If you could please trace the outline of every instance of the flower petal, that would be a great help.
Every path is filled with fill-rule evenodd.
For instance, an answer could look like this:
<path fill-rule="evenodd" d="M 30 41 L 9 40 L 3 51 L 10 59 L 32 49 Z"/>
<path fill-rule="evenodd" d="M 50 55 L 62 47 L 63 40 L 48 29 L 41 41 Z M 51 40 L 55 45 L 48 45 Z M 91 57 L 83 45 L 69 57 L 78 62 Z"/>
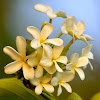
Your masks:
<path fill-rule="evenodd" d="M 48 84 L 42 84 L 46 91 L 50 93 L 53 93 L 54 91 L 54 87 L 52 85 Z"/>
<path fill-rule="evenodd" d="M 50 57 L 46 57 L 41 59 L 39 64 L 43 67 L 48 67 L 52 66 L 53 63 L 51 58 Z"/>
<path fill-rule="evenodd" d="M 35 91 L 36 94 L 39 95 L 42 93 L 43 88 L 44 87 L 40 84 L 36 86 Z"/>
<path fill-rule="evenodd" d="M 63 44 L 63 40 L 59 38 L 56 38 L 52 39 L 47 39 L 43 42 L 45 43 L 49 43 L 57 46 L 61 46 Z"/>
<path fill-rule="evenodd" d="M 64 12 L 60 10 L 54 13 L 55 14 L 58 16 L 56 17 L 60 17 L 67 18 L 67 14 Z"/>
<path fill-rule="evenodd" d="M 36 87 L 39 83 L 40 85 L 40 78 L 32 78 L 34 79 L 30 80 L 31 84 L 35 85 Z"/>
<path fill-rule="evenodd" d="M 79 58 L 79 54 L 77 53 L 75 53 L 71 55 L 70 59 L 70 63 L 76 63 Z"/>
<path fill-rule="evenodd" d="M 39 37 L 42 39 L 40 39 L 42 43 L 47 37 L 48 39 L 48 36 L 52 33 L 53 29 L 53 26 L 50 24 L 48 23 L 42 28 L 41 32 L 41 36 Z"/>
<path fill-rule="evenodd" d="M 53 59 L 57 59 L 61 54 L 63 50 L 64 46 L 63 45 L 61 46 L 54 46 L 53 48 L 53 52 L 54 54 Z"/>
<path fill-rule="evenodd" d="M 76 67 L 80 67 L 85 66 L 88 64 L 88 58 L 86 57 L 80 57 L 77 62 Z"/>
<path fill-rule="evenodd" d="M 75 75 L 76 74 L 72 71 L 65 71 L 62 73 L 58 72 L 56 76 L 57 77 L 58 77 L 61 82 L 68 82 L 72 81 Z"/>
<path fill-rule="evenodd" d="M 3 48 L 3 52 L 8 55 L 14 60 L 21 60 L 22 58 L 16 50 L 9 46 L 7 46 Z"/>
<path fill-rule="evenodd" d="M 25 79 L 30 80 L 34 78 L 34 69 L 27 64 L 25 63 L 23 63 L 23 68 L 22 66 L 23 70 L 23 74 Z"/>
<path fill-rule="evenodd" d="M 31 42 L 31 47 L 35 49 L 39 48 L 40 47 L 41 47 L 40 41 L 37 39 L 33 39 Z"/>
<path fill-rule="evenodd" d="M 72 63 L 68 63 L 66 66 L 66 70 L 71 70 L 71 67 L 74 65 Z"/>
<path fill-rule="evenodd" d="M 89 45 L 85 37 L 86 36 L 80 36 L 80 39 L 78 40 L 82 40 L 84 42 L 88 45 Z"/>
<path fill-rule="evenodd" d="M 79 37 L 85 30 L 85 25 L 83 21 L 79 21 L 77 24 L 78 33 Z"/>
<path fill-rule="evenodd" d="M 43 74 L 43 67 L 39 65 L 38 65 L 35 71 L 35 77 L 38 78 L 42 76 Z"/>
<path fill-rule="evenodd" d="M 57 77 L 53 77 L 51 81 L 51 83 L 53 86 L 57 86 L 58 84 L 59 79 Z"/>
<path fill-rule="evenodd" d="M 49 10 L 47 10 L 47 14 L 50 19 L 56 18 L 58 16 Z"/>
<path fill-rule="evenodd" d="M 39 61 L 39 58 L 38 60 L 37 56 L 33 57 L 32 57 L 28 59 L 27 63 L 32 67 L 34 67 L 38 65 Z"/>
<path fill-rule="evenodd" d="M 32 35 L 33 38 L 35 39 L 39 39 L 40 37 L 40 32 L 36 27 L 32 26 L 28 26 L 27 28 L 27 32 Z"/>
<path fill-rule="evenodd" d="M 61 85 L 59 85 L 57 93 L 57 97 L 58 96 L 62 93 L 62 90 Z"/>
<path fill-rule="evenodd" d="M 76 71 L 81 79 L 82 80 L 86 79 L 85 78 L 85 75 L 82 69 L 80 68 L 75 68 Z"/>
<path fill-rule="evenodd" d="M 54 74 L 56 71 L 55 65 L 54 64 L 50 67 L 44 67 L 45 70 L 50 74 Z"/>
<path fill-rule="evenodd" d="M 86 47 L 82 49 L 81 57 L 82 56 L 87 56 L 88 54 L 91 50 L 93 45 L 91 44 Z"/>
<path fill-rule="evenodd" d="M 90 61 L 89 60 L 89 64 L 91 68 L 92 71 L 93 69 L 93 67 Z"/>
<path fill-rule="evenodd" d="M 87 55 L 88 58 L 90 59 L 94 59 L 93 53 L 91 52 L 90 51 Z"/>
<path fill-rule="evenodd" d="M 71 93 L 72 91 L 71 86 L 67 83 L 60 83 L 67 91 Z"/>
<path fill-rule="evenodd" d="M 51 57 L 52 59 L 53 55 L 53 48 L 52 50 L 51 46 L 47 45 L 45 45 L 43 46 L 44 52 L 45 57 Z"/>
<path fill-rule="evenodd" d="M 45 13 L 48 11 L 46 10 L 50 10 L 52 13 L 52 8 L 49 6 L 41 4 L 36 4 L 34 7 L 34 9 L 40 12 Z"/>
<path fill-rule="evenodd" d="M 61 27 L 61 32 L 64 34 L 68 34 L 68 32 L 66 30 L 66 24 L 63 24 Z"/>
<path fill-rule="evenodd" d="M 17 36 L 16 39 L 16 43 L 17 49 L 20 55 L 24 58 L 26 55 L 26 43 L 25 39 L 21 36 Z"/>
<path fill-rule="evenodd" d="M 86 39 L 88 41 L 93 41 L 94 39 L 88 35 L 87 34 L 83 34 L 83 35 Z"/>
<path fill-rule="evenodd" d="M 54 61 L 56 69 L 58 72 L 63 72 L 63 71 L 58 65 L 56 61 Z"/>
<path fill-rule="evenodd" d="M 22 65 L 22 62 L 18 61 L 13 61 L 15 62 L 12 62 L 6 65 L 4 69 L 5 73 L 8 74 L 12 74 L 16 72 L 21 69 Z"/>
<path fill-rule="evenodd" d="M 66 65 L 68 60 L 66 56 L 61 56 L 57 59 L 56 60 L 56 61 L 62 63 Z"/>
<path fill-rule="evenodd" d="M 46 73 L 43 78 L 42 81 L 42 83 L 47 83 L 51 80 L 52 76 L 53 75 L 51 75 L 47 73 Z"/>

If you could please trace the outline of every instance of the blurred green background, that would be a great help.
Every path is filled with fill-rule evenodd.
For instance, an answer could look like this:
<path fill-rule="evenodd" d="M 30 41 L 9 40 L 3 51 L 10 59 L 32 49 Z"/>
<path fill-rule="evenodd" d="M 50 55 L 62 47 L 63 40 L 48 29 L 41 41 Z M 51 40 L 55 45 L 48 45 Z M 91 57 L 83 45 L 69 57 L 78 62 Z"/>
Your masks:
<path fill-rule="evenodd" d="M 73 15 L 76 16 L 76 17 L 78 21 L 81 20 L 86 24 L 86 33 L 84 34 L 87 34 L 94 38 L 95 41 L 88 43 L 93 43 L 94 46 L 93 47 L 92 51 L 94 54 L 94 60 L 91 60 L 92 65 L 94 66 L 94 70 L 92 72 L 89 66 L 88 67 L 88 68 L 84 70 L 86 77 L 87 78 L 83 81 L 82 82 L 77 74 L 76 73 L 75 79 L 71 82 L 70 83 L 72 87 L 73 91 L 80 95 L 83 99 L 84 100 L 90 100 L 91 97 L 96 93 L 100 92 L 100 5 L 100 1 L 98 0 L 0 0 L 0 78 L 11 77 L 10 75 L 6 75 L 3 71 L 4 66 L 8 63 L 12 61 L 11 59 L 2 52 L 4 46 L 9 45 L 15 48 L 16 49 L 15 41 L 17 35 L 20 35 L 31 40 L 32 38 L 26 31 L 27 26 L 32 26 L 32 25 L 40 29 L 43 22 L 45 21 L 49 21 L 49 19 L 45 14 L 41 13 L 38 12 L 33 9 L 35 4 L 40 3 L 48 5 L 52 7 L 54 11 L 61 10 L 65 11 L 69 16 Z M 53 32 L 50 36 L 50 38 L 56 37 L 60 32 L 61 31 L 60 26 L 61 28 L 62 22 L 66 19 L 59 18 L 57 18 L 53 20 L 54 31 Z M 71 46 L 70 50 L 67 55 L 68 57 L 69 58 L 71 54 L 76 52 L 81 53 L 81 49 L 85 47 L 87 45 L 83 42 L 81 41 L 77 41 Z M 57 98 L 60 100 L 63 98 L 63 100 L 68 96 L 68 91 L 67 93 L 65 89 L 63 89 L 63 93 L 58 97 Z M 65 41 L 64 45 L 66 45 L 71 39 L 71 37 L 67 35 L 63 35 L 61 38 Z M 53 94 L 56 96 L 56 92 Z"/>

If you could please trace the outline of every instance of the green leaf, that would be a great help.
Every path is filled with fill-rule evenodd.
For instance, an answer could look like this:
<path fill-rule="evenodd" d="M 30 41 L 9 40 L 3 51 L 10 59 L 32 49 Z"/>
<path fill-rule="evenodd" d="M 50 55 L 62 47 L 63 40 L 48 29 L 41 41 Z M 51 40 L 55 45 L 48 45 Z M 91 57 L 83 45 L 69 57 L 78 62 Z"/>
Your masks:
<path fill-rule="evenodd" d="M 0 79 L 0 100 L 47 100 L 45 99 L 40 95 L 37 95 L 34 93 L 35 92 L 25 87 L 21 81 L 15 78 L 9 78 L 5 79 Z"/>
<path fill-rule="evenodd" d="M 92 99 L 90 100 L 100 100 L 100 92 L 96 94 L 92 97 Z"/>
<path fill-rule="evenodd" d="M 70 94 L 66 100 L 82 100 L 82 99 L 79 95 L 74 92 L 71 94 Z"/>

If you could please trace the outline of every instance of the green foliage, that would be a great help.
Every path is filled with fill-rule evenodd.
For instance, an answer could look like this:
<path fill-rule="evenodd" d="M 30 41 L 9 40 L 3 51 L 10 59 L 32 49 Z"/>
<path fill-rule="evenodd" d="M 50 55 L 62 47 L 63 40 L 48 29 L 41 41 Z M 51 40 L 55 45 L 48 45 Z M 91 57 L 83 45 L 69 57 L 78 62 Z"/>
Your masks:
<path fill-rule="evenodd" d="M 100 100 L 100 92 L 96 94 L 92 97 L 92 99 L 90 100 Z"/>
<path fill-rule="evenodd" d="M 82 99 L 79 95 L 74 92 L 70 95 L 69 95 L 67 99 L 65 100 L 82 100 Z"/>
<path fill-rule="evenodd" d="M 5 79 L 1 79 L 0 82 L 0 100 L 47 100 L 45 99 L 40 95 L 39 96 L 34 93 L 35 92 L 31 90 L 26 88 L 21 81 L 15 78 L 9 78 Z"/>

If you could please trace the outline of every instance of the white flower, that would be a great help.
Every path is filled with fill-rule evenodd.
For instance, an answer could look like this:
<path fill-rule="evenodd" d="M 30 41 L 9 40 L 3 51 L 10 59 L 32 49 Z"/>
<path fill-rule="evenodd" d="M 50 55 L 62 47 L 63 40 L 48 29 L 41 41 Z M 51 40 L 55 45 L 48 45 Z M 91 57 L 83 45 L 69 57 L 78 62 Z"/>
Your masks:
<path fill-rule="evenodd" d="M 81 53 L 81 57 L 87 57 L 90 65 L 91 69 L 92 71 L 93 69 L 93 67 L 90 61 L 89 60 L 90 59 L 94 59 L 93 54 L 91 51 L 93 45 L 91 44 L 87 46 L 88 47 L 83 48 Z M 85 67 L 87 67 L 86 65 Z"/>
<path fill-rule="evenodd" d="M 27 64 L 26 61 L 27 59 L 36 55 L 36 52 L 35 52 L 28 56 L 26 56 L 26 42 L 24 38 L 20 36 L 17 36 L 16 40 L 16 44 L 18 52 L 16 50 L 9 46 L 4 47 L 3 52 L 4 50 L 4 53 L 8 55 L 14 60 L 15 60 L 15 61 L 11 63 L 6 65 L 4 70 L 6 74 L 12 74 L 16 72 L 22 68 L 24 76 L 27 80 L 34 78 L 34 69 Z"/>
<path fill-rule="evenodd" d="M 51 34 L 53 30 L 53 26 L 51 24 L 47 23 L 43 28 L 42 27 L 41 34 L 38 29 L 33 26 L 31 26 L 27 27 L 27 31 L 31 34 L 34 39 L 31 41 L 31 47 L 35 49 L 39 48 L 39 47 L 43 46 L 43 44 L 49 43 L 57 46 L 61 46 L 63 44 L 63 40 L 58 38 L 51 39 L 47 39 L 50 34 Z"/>
<path fill-rule="evenodd" d="M 47 46 L 44 46 L 45 53 L 46 53 L 44 58 L 40 61 L 40 65 L 47 69 L 48 73 L 52 74 L 51 73 L 51 71 L 50 71 L 52 68 L 52 66 L 55 66 L 56 70 L 60 72 L 64 72 L 63 71 L 59 66 L 57 63 L 58 62 L 65 64 L 67 64 L 67 57 L 65 56 L 60 56 L 61 53 L 63 49 L 63 45 L 61 46 L 54 46 L 53 50 L 49 45 L 45 45 Z M 53 75 L 53 72 L 52 73 Z"/>
<path fill-rule="evenodd" d="M 43 89 L 43 87 L 44 87 L 46 91 L 50 93 L 54 92 L 54 87 L 48 83 L 51 79 L 53 77 L 51 75 L 47 73 L 47 74 L 44 75 L 46 76 L 39 78 L 33 78 L 30 82 L 37 87 L 35 87 L 35 92 L 38 96 L 39 95 L 42 93 Z"/>
<path fill-rule="evenodd" d="M 71 71 L 66 71 L 62 73 L 60 73 L 58 72 L 56 76 L 52 78 L 51 83 L 54 87 L 55 86 L 59 85 L 58 92 L 57 91 L 57 96 L 58 96 L 62 93 L 62 89 L 61 86 L 63 86 L 67 91 L 71 93 L 72 91 L 71 86 L 67 83 L 65 82 L 70 82 L 74 77 L 74 73 Z"/>
<path fill-rule="evenodd" d="M 45 13 L 47 14 L 50 19 L 57 18 L 55 17 L 60 17 L 67 18 L 67 14 L 65 12 L 61 11 L 60 10 L 54 13 L 53 12 L 51 7 L 47 5 L 40 4 L 36 4 L 34 7 L 34 9 L 40 12 Z"/>
<path fill-rule="evenodd" d="M 43 69 L 42 65 L 41 67 L 39 63 L 42 58 L 43 52 L 43 48 L 41 47 L 37 49 L 37 53 L 35 57 L 32 57 L 27 60 L 27 63 L 32 67 L 36 67 L 35 72 L 35 77 L 38 78 L 42 76 L 43 74 Z"/>
<path fill-rule="evenodd" d="M 85 32 L 85 25 L 83 21 L 79 21 L 77 24 L 76 18 L 73 16 L 71 16 L 69 17 L 62 23 L 61 32 L 64 34 L 69 34 L 70 35 L 75 39 L 76 36 L 77 38 L 78 39 L 83 41 L 87 44 L 89 43 L 86 41 L 93 41 L 93 38 L 92 38 L 88 35 L 82 33 Z"/>
<path fill-rule="evenodd" d="M 67 63 L 66 68 L 68 70 L 72 70 L 74 73 L 76 71 L 79 75 L 82 81 L 83 79 L 84 81 L 85 75 L 83 71 L 80 67 L 86 66 L 88 64 L 88 60 L 87 57 L 79 57 L 79 54 L 75 53 L 73 55 L 72 53 L 72 57 L 71 55 L 68 65 Z"/>

